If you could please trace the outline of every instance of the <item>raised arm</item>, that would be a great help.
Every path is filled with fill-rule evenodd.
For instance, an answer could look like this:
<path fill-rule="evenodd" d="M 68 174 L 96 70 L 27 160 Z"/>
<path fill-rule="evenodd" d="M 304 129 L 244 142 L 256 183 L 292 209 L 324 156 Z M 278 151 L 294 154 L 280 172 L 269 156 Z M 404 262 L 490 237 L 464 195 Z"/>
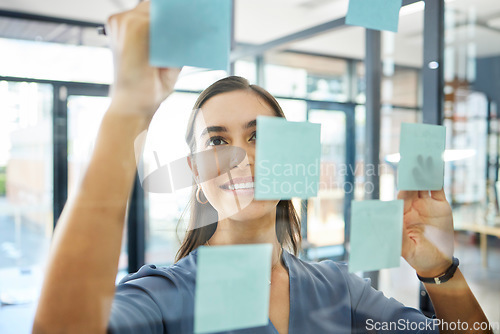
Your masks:
<path fill-rule="evenodd" d="M 439 277 L 449 268 L 452 263 L 454 236 L 453 221 L 451 208 L 445 197 L 444 190 L 430 192 L 426 191 L 403 191 L 397 196 L 405 201 L 403 236 L 403 256 L 412 267 L 416 270 L 417 274 L 423 277 Z M 488 327 L 488 321 L 459 268 L 450 280 L 441 284 L 424 284 L 428 292 L 436 312 L 436 317 L 442 322 L 440 333 L 493 333 Z"/>
<path fill-rule="evenodd" d="M 112 92 L 112 102 L 103 119 L 90 162 L 77 192 L 69 198 L 55 230 L 45 278 L 34 322 L 33 333 L 105 333 L 115 289 L 114 284 L 118 265 L 126 208 L 136 171 L 134 152 L 134 139 L 147 128 L 159 104 L 172 92 L 179 70 L 151 68 L 148 63 L 149 2 L 143 2 L 133 10 L 112 16 L 109 20 L 107 28 L 113 52 L 115 68 L 115 80 Z"/>

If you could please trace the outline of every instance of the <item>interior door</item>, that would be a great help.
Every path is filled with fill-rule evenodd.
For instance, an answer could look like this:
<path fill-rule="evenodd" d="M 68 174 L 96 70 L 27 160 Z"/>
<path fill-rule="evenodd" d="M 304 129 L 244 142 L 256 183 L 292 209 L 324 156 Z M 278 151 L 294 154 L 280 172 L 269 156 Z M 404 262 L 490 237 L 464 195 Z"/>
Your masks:
<path fill-rule="evenodd" d="M 346 258 L 346 243 L 349 239 L 350 205 L 354 197 L 355 153 L 355 132 L 354 105 L 329 102 L 308 101 L 307 117 L 310 122 L 322 124 L 321 133 L 322 154 L 321 159 L 320 189 L 317 197 L 309 199 L 306 204 L 307 213 L 305 217 L 305 236 L 307 248 L 307 257 L 311 259 L 331 259 L 342 260 Z"/>

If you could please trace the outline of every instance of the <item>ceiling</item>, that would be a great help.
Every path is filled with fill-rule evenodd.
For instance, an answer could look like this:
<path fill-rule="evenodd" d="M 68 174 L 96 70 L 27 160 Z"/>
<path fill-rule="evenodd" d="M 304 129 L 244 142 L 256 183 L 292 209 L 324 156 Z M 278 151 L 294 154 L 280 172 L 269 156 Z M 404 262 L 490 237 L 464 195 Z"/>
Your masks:
<path fill-rule="evenodd" d="M 261 44 L 319 24 L 346 16 L 348 0 L 235 0 L 235 38 L 238 43 L 253 44 Z M 446 37 L 447 45 L 454 46 L 458 49 L 465 48 L 476 57 L 483 57 L 500 54 L 500 0 L 447 0 L 447 33 Z M 70 0 L 1 0 L 0 10 L 30 13 L 46 16 L 97 23 L 105 22 L 108 15 L 134 7 L 138 0 L 88 0 L 84 1 Z M 41 40 L 64 43 L 106 46 L 106 39 L 97 35 L 94 28 L 77 28 L 63 24 L 32 22 L 15 19 L 0 18 L 0 37 Z M 399 33 L 383 33 L 383 48 L 384 58 L 392 59 L 398 64 L 412 66 L 422 66 L 422 58 L 423 6 L 417 4 L 403 9 L 400 14 Z M 359 27 L 345 27 L 308 39 L 281 46 L 287 49 L 349 58 L 364 59 L 364 29 Z"/>

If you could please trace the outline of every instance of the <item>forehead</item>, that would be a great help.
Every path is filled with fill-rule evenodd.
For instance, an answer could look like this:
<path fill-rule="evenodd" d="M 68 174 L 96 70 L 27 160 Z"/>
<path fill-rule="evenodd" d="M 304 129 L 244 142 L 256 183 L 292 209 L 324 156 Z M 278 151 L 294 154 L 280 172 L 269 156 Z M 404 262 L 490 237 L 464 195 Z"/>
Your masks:
<path fill-rule="evenodd" d="M 195 122 L 195 132 L 198 136 L 205 127 L 212 126 L 223 126 L 229 129 L 238 128 L 257 118 L 257 116 L 277 116 L 272 108 L 261 98 L 255 93 L 251 91 L 246 91 L 241 90 L 219 94 L 211 98 L 202 106 L 201 111 L 198 115 Z"/>

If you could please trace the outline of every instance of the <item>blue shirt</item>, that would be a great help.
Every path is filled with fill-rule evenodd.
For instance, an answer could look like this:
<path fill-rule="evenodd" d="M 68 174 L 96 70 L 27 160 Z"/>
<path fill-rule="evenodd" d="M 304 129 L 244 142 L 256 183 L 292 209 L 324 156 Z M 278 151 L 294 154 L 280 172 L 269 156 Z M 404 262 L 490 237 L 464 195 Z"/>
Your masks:
<path fill-rule="evenodd" d="M 346 265 L 328 260 L 320 262 L 306 262 L 283 250 L 283 261 L 289 273 L 290 295 L 289 334 L 406 332 L 407 333 L 439 333 L 437 326 L 419 311 L 405 306 L 392 298 L 386 298 L 383 293 L 372 288 L 370 281 L 349 273 Z M 107 333 L 193 333 L 194 317 L 194 297 L 196 274 L 197 249 L 173 265 L 168 267 L 157 268 L 153 265 L 145 265 L 139 271 L 124 278 L 117 286 Z M 270 320 L 267 326 L 231 331 L 227 333 L 278 333 Z"/>

